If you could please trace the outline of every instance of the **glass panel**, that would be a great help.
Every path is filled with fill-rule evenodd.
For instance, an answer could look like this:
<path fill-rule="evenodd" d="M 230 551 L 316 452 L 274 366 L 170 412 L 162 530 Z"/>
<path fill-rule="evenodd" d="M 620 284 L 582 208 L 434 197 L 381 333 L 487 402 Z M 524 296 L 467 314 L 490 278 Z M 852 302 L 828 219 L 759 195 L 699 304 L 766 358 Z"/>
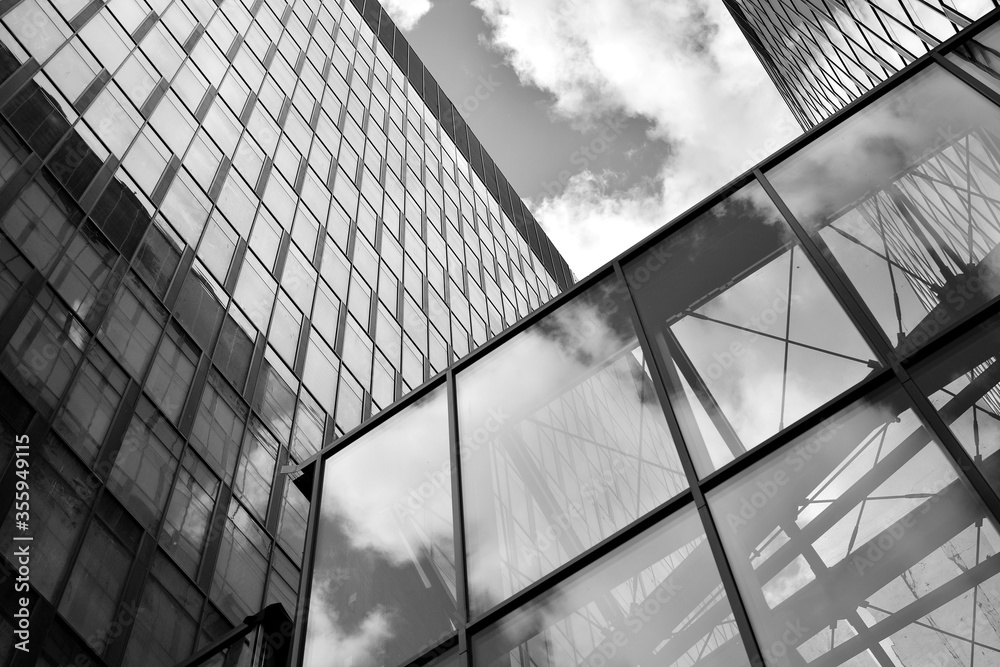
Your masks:
<path fill-rule="evenodd" d="M 327 460 L 317 535 L 316 560 L 308 622 L 304 666 L 327 665 L 332 654 L 345 664 L 399 664 L 454 632 L 456 615 L 454 553 L 448 420 L 445 387 L 440 387 Z"/>
<path fill-rule="evenodd" d="M 256 334 L 249 322 L 242 315 L 238 310 L 234 309 L 225 317 L 213 359 L 222 372 L 238 390 L 242 390 L 248 375 Z"/>
<path fill-rule="evenodd" d="M 99 331 L 99 336 L 122 364 L 137 378 L 142 378 L 151 355 L 167 317 L 165 310 L 135 276 L 131 271 L 126 277 Z"/>
<path fill-rule="evenodd" d="M 457 375 L 457 385 L 462 455 L 471 610 L 485 610 L 607 537 L 686 488 L 687 482 L 629 317 L 624 287 L 616 278 L 606 279 Z"/>
<path fill-rule="evenodd" d="M 145 667 L 172 667 L 189 656 L 194 647 L 198 619 L 202 604 L 202 597 L 195 586 L 161 553 L 157 552 L 136 615 L 123 664 L 129 667 L 141 665 Z"/>
<path fill-rule="evenodd" d="M 1000 122 L 1000 110 L 939 67 L 932 65 L 803 148 L 767 175 L 798 220 L 822 242 L 864 300 L 901 357 L 911 354 L 948 325 L 961 320 L 1000 293 L 1000 250 L 1000 156 L 996 143 Z"/>
<path fill-rule="evenodd" d="M 88 465 L 93 465 L 112 421 L 128 382 L 128 377 L 99 346 L 93 346 L 88 354 L 53 425 L 56 430 Z"/>
<path fill-rule="evenodd" d="M 616 665 L 750 666 L 705 534 L 694 508 L 689 507 L 510 614 L 471 640 L 475 664 L 493 667 L 520 665 L 578 665 L 589 667 Z"/>
<path fill-rule="evenodd" d="M 259 391 L 255 396 L 254 408 L 259 412 L 265 422 L 278 436 L 283 443 L 287 442 L 290 436 L 295 405 L 295 392 L 286 380 L 294 380 L 294 376 L 275 358 L 267 358 L 271 355 L 266 353 L 264 362 L 261 368 L 261 376 L 258 382 L 263 384 L 263 391 Z"/>
<path fill-rule="evenodd" d="M 47 272 L 59 251 L 63 248 L 82 216 L 81 211 L 43 174 L 26 186 L 0 223 L 0 227 L 17 245 L 39 271 Z"/>
<path fill-rule="evenodd" d="M 958 65 L 977 78 L 995 89 L 1000 90 L 1000 31 L 1000 25 L 995 25 L 978 34 L 972 39 L 967 40 L 945 57 L 949 60 Z"/>
<path fill-rule="evenodd" d="M 253 418 L 245 441 L 234 481 L 234 489 L 238 497 L 254 512 L 258 519 L 265 521 L 278 452 L 278 443 L 260 421 Z"/>
<path fill-rule="evenodd" d="M 210 519 L 220 485 L 218 479 L 197 456 L 188 450 L 177 479 L 167 512 L 160 543 L 189 576 L 195 576 L 208 533 Z"/>
<path fill-rule="evenodd" d="M 247 512 L 234 500 L 231 506 L 222 539 L 214 578 L 212 584 L 211 597 L 235 623 L 249 615 L 260 611 L 265 582 L 270 541 L 260 526 L 256 524 Z"/>
<path fill-rule="evenodd" d="M 143 525 L 150 529 L 156 528 L 163 512 L 174 476 L 183 442 L 164 417 L 144 396 L 140 401 L 116 457 L 108 481 L 108 486 Z"/>
<path fill-rule="evenodd" d="M 196 450 L 227 482 L 231 480 L 249 412 L 246 406 L 235 392 L 226 383 L 214 368 L 210 373 L 201 400 L 201 405 L 192 429 L 191 441 Z"/>
<path fill-rule="evenodd" d="M 710 494 L 708 500 L 768 665 L 974 665 L 994 661 L 997 642 L 991 602 L 1000 591 L 998 572 L 1000 536 L 984 508 L 910 408 L 902 389 L 894 385 L 859 401 Z"/>
<path fill-rule="evenodd" d="M 183 244 L 173 238 L 166 230 L 162 229 L 160 223 L 150 226 L 149 232 L 139 252 L 135 265 L 138 273 L 161 299 L 164 297 L 179 263 Z"/>
<path fill-rule="evenodd" d="M 218 285 L 200 264 L 196 263 L 188 273 L 183 283 L 174 308 L 177 319 L 189 331 L 196 342 L 204 349 L 210 349 L 216 334 L 221 325 L 228 296 L 222 287 Z"/>
<path fill-rule="evenodd" d="M 141 532 L 131 518 L 127 518 L 114 501 L 104 496 L 98 510 L 99 519 L 92 521 L 59 604 L 59 611 L 80 633 L 96 651 L 102 652 L 107 648 L 119 601 L 127 580 L 134 552 Z"/>
<path fill-rule="evenodd" d="M 913 378 L 937 409 L 940 415 L 994 489 L 1000 494 L 1000 375 L 1000 365 L 996 362 L 1000 354 L 1000 319 L 994 318 L 949 346 L 911 372 Z"/>
<path fill-rule="evenodd" d="M 196 370 L 198 359 L 198 351 L 176 325 L 171 324 L 162 338 L 159 349 L 146 381 L 145 388 L 163 412 L 174 422 L 178 419 Z"/>
<path fill-rule="evenodd" d="M 307 519 L 309 510 L 309 501 L 296 485 L 287 483 L 284 488 L 284 496 L 282 504 L 277 537 L 279 543 L 295 556 L 295 561 L 299 562 L 303 554 Z"/>
<path fill-rule="evenodd" d="M 4 311 L 13 299 L 17 291 L 31 272 L 31 266 L 4 235 L 0 235 L 0 314 Z"/>
<path fill-rule="evenodd" d="M 751 183 L 630 263 L 625 271 L 651 344 L 666 375 L 664 382 L 699 475 L 705 475 L 754 447 L 870 374 L 874 356 L 804 253 L 786 223 L 757 183 Z"/>
<path fill-rule="evenodd" d="M 49 288 L 44 288 L 26 316 L 20 324 L 0 358 L 0 367 L 15 386 L 45 414 L 51 413 L 82 357 L 82 352 L 89 338 L 85 329 L 62 304 Z"/>

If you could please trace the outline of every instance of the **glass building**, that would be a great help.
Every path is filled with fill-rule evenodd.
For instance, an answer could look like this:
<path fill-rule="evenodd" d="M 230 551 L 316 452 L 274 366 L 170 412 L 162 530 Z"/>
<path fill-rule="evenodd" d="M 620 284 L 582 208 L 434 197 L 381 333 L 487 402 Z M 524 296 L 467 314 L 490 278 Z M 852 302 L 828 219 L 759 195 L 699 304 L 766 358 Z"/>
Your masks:
<path fill-rule="evenodd" d="M 855 100 L 893 74 L 950 38 L 997 5 L 991 0 L 861 0 L 848 2 L 843 0 L 724 0 L 801 127 L 808 129 Z"/>
<path fill-rule="evenodd" d="M 0 562 L 0 665 L 173 666 L 275 602 L 294 617 L 300 588 L 308 499 L 290 480 L 298 466 L 572 284 L 570 270 L 448 99 L 376 3 L 305 0 L 16 0 L 0 4 L 0 534 L 4 557 Z M 30 597 L 31 653 L 18 651 L 15 536 L 32 535 Z M 259 665 L 275 643 L 260 627 L 209 664 Z M 30 520 L 25 528 L 15 509 L 15 437 L 30 438 Z"/>
<path fill-rule="evenodd" d="M 347 665 L 502 667 L 560 666 L 979 667 L 1000 664 L 1000 143 L 1000 13 L 995 10 L 645 240 L 311 459 L 296 482 L 311 498 L 293 666 Z"/>

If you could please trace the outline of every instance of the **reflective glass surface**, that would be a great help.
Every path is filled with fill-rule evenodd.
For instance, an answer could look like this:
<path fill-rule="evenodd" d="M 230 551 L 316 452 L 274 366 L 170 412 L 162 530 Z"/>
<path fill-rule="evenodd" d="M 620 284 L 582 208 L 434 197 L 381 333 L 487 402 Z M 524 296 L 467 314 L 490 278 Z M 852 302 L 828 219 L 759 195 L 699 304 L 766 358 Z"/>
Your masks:
<path fill-rule="evenodd" d="M 937 65 L 927 68 L 798 151 L 766 175 L 801 224 L 820 239 L 874 315 L 900 357 L 909 355 L 945 328 L 966 317 L 1000 293 L 1000 212 L 996 209 L 1000 190 L 1000 161 L 995 142 L 1000 126 L 1000 110 Z"/>
<path fill-rule="evenodd" d="M 749 666 L 739 632 L 695 509 L 691 506 L 532 601 L 473 638 L 472 653 L 476 665 L 495 667 L 518 664 L 603 666 L 608 665 L 634 665 Z"/>
<path fill-rule="evenodd" d="M 801 248 L 793 234 L 759 184 L 748 185 L 625 266 L 628 283 L 662 370 L 667 391 L 699 474 L 707 474 L 750 449 L 869 375 L 876 366 L 873 354 Z"/>
<path fill-rule="evenodd" d="M 471 607 L 475 612 L 487 609 L 688 487 L 628 311 L 624 284 L 611 277 L 573 300 L 457 375 L 457 382 Z"/>
<path fill-rule="evenodd" d="M 445 387 L 440 387 L 410 406 L 392 420 L 361 437 L 326 461 L 319 523 L 316 528 L 316 552 L 307 625 L 305 666 L 316 667 L 327 664 L 331 656 L 351 664 L 399 664 L 431 647 L 454 631 L 454 619 L 457 614 L 448 419 Z"/>
<path fill-rule="evenodd" d="M 992 626 L 992 600 L 999 592 L 1000 539 L 993 521 L 939 445 L 910 408 L 901 389 L 889 387 L 850 406 L 710 494 L 708 500 L 767 665 L 988 664 L 995 660 L 998 636 Z"/>
<path fill-rule="evenodd" d="M 1000 354 L 1000 321 L 994 318 L 976 330 L 951 344 L 947 348 L 913 370 L 912 377 L 927 395 L 943 420 L 973 460 L 995 491 L 1000 492 L 1000 416 L 1000 366 L 996 363 Z"/>
<path fill-rule="evenodd" d="M 861 0 L 850 3 L 831 3 L 806 0 L 736 0 L 731 9 L 743 28 L 752 34 L 751 42 L 783 97 L 802 127 L 811 127 L 837 111 L 995 7 L 996 3 L 989 0 L 946 2 L 939 0 Z"/>

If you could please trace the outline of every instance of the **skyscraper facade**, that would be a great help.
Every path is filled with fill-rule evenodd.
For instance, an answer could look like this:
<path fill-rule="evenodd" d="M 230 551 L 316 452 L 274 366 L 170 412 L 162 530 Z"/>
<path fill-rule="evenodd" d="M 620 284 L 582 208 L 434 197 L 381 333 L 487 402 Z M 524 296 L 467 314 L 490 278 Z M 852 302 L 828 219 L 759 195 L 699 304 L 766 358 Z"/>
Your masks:
<path fill-rule="evenodd" d="M 297 483 L 315 497 L 307 531 L 302 606 L 292 659 L 295 667 L 339 664 L 522 667 L 533 665 L 618 666 L 918 667 L 1000 665 L 1000 210 L 1000 11 L 993 11 L 713 195 L 310 461 Z"/>
<path fill-rule="evenodd" d="M 797 120 L 805 128 L 812 127 L 972 23 L 996 5 L 990 0 L 860 0 L 852 2 L 837 0 L 724 0 Z"/>
<path fill-rule="evenodd" d="M 174 665 L 273 602 L 296 610 L 309 501 L 285 474 L 572 284 L 572 273 L 456 110 L 376 2 L 155 0 L 22 0 L 0 5 L 0 537 L 3 542 L 0 665 Z M 213 664 L 260 664 L 259 633 L 216 657 Z M 16 538 L 31 537 L 30 575 L 21 606 Z M 30 654 L 17 649 L 20 614 L 30 614 Z M 31 508 L 25 517 L 17 506 L 25 477 Z M 31 474 L 16 462 L 27 452 Z"/>

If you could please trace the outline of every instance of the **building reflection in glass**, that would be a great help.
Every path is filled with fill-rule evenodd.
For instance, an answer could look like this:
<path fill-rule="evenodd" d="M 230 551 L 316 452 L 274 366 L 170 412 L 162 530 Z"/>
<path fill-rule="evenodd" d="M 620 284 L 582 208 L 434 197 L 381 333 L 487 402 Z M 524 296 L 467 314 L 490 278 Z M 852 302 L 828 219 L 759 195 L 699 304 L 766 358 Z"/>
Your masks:
<path fill-rule="evenodd" d="M 709 502 L 768 665 L 969 665 L 996 664 L 1000 647 L 996 605 L 1000 598 L 1000 536 L 982 504 L 911 409 L 901 389 L 891 387 L 858 402 L 709 495 Z"/>
<path fill-rule="evenodd" d="M 1000 293 L 1000 154 L 997 143 L 1000 129 L 1000 110 L 953 76 L 937 66 L 930 67 L 848 119 L 766 174 L 798 220 L 821 241 L 869 308 L 900 356 L 909 356 L 945 328 L 965 318 Z"/>
<path fill-rule="evenodd" d="M 670 397 L 698 471 L 707 474 L 750 449 L 869 375 L 876 366 L 873 354 L 800 247 L 790 229 L 758 184 L 752 183 L 626 265 L 625 271 L 655 352 L 660 356 Z"/>
<path fill-rule="evenodd" d="M 536 664 L 599 667 L 606 665 L 673 665 L 735 667 L 749 663 L 705 535 L 693 507 L 685 508 L 672 518 L 504 618 L 473 639 L 473 657 L 477 665 L 493 667 Z"/>
<path fill-rule="evenodd" d="M 470 603 L 474 611 L 487 609 L 597 543 L 688 487 L 630 317 L 623 283 L 609 277 L 456 376 L 469 570 Z"/>

